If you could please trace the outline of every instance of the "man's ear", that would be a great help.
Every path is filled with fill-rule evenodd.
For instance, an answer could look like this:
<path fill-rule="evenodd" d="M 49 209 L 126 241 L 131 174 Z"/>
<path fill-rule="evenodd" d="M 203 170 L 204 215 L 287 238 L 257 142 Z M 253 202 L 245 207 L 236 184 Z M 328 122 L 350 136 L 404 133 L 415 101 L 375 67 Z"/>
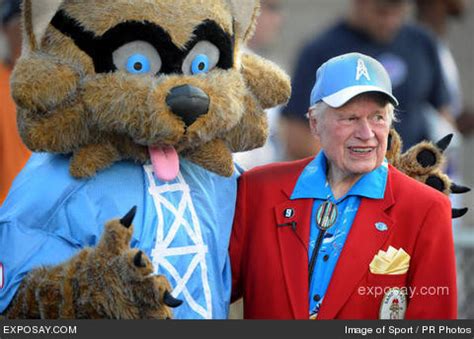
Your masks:
<path fill-rule="evenodd" d="M 259 0 L 226 0 L 231 10 L 235 25 L 235 31 L 237 38 L 246 41 L 253 35 L 256 24 L 256 21 L 259 14 L 260 6 Z"/>
<path fill-rule="evenodd" d="M 311 133 L 314 136 L 318 136 L 318 121 L 316 118 L 312 117 L 311 116 L 309 111 L 307 114 L 309 121 L 309 122 Z"/>
<path fill-rule="evenodd" d="M 45 34 L 48 26 L 64 0 L 23 0 L 23 14 L 24 40 L 23 50 L 24 52 L 33 51 L 39 49 L 41 41 Z"/>

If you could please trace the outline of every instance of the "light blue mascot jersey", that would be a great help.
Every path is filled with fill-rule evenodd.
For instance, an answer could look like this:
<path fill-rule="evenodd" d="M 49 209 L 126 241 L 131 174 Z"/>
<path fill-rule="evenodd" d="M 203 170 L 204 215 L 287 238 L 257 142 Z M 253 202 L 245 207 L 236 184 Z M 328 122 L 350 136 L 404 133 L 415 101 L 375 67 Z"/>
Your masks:
<path fill-rule="evenodd" d="M 134 206 L 138 207 L 134 222 L 134 232 L 131 245 L 144 251 L 154 263 L 155 273 L 166 275 L 173 287 L 173 295 L 185 302 L 174 311 L 175 318 L 190 319 L 227 318 L 231 287 L 231 276 L 228 246 L 235 205 L 238 172 L 229 178 L 219 176 L 183 159 L 180 159 L 180 174 L 175 180 L 167 183 L 161 182 L 154 176 L 151 165 L 142 166 L 131 162 L 119 162 L 88 180 L 76 180 L 69 175 L 69 157 L 46 154 L 34 154 L 14 183 L 0 211 L 0 313 L 4 311 L 14 296 L 22 280 L 29 271 L 41 265 L 55 265 L 63 262 L 83 248 L 97 244 L 107 221 L 122 217 Z"/>

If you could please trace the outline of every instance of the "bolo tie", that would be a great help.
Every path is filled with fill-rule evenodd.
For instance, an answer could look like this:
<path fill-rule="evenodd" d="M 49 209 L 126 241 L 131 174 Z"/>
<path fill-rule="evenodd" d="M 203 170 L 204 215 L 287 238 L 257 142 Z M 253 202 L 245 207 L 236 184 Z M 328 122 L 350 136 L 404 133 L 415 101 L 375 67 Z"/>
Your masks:
<path fill-rule="evenodd" d="M 312 253 L 310 262 L 309 267 L 309 287 L 313 274 L 314 268 L 322 241 L 327 230 L 334 225 L 337 219 L 338 212 L 337 211 L 337 205 L 327 199 L 318 209 L 316 215 L 316 225 L 320 231 L 314 248 Z"/>

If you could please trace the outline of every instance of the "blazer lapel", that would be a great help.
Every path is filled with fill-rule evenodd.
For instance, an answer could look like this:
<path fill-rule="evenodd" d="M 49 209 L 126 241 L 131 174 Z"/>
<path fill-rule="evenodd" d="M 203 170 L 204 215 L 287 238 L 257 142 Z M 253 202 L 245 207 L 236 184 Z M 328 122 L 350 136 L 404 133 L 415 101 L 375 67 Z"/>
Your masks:
<path fill-rule="evenodd" d="M 281 259 L 285 280 L 286 288 L 292 308 L 294 318 L 299 319 L 308 319 L 308 252 L 309 230 L 313 199 L 305 199 L 289 200 L 289 195 L 287 194 L 288 200 L 275 206 L 274 208 L 278 240 L 281 254 Z"/>
<path fill-rule="evenodd" d="M 367 272 L 371 261 L 373 257 L 384 244 L 395 226 L 393 220 L 386 214 L 386 210 L 394 203 L 389 175 L 384 199 L 376 200 L 363 198 L 356 216 L 333 274 L 318 315 L 318 319 L 333 319 L 352 294 L 360 281 Z M 376 229 L 375 224 L 379 222 L 385 223 L 388 228 L 386 231 L 380 231 Z"/>

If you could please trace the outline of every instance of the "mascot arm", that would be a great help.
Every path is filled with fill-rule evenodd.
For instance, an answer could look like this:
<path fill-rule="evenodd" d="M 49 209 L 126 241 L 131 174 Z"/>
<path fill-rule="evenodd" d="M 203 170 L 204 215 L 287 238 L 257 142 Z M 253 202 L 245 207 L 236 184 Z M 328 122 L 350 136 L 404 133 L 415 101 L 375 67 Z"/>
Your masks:
<path fill-rule="evenodd" d="M 44 319 L 65 318 L 96 318 L 137 319 L 142 318 L 165 319 L 170 318 L 172 314 L 169 307 L 178 307 L 182 302 L 171 297 L 169 282 L 162 276 L 153 275 L 153 267 L 151 262 L 141 250 L 129 248 L 133 230 L 132 222 L 137 208 L 134 208 L 121 219 L 108 222 L 97 248 L 84 248 L 67 261 L 57 266 L 36 268 L 27 274 L 26 271 L 34 266 L 35 259 L 31 259 L 29 265 L 22 265 L 21 271 L 16 273 L 16 277 L 27 276 L 20 282 L 20 277 L 6 289 L 10 295 L 15 293 L 15 285 L 20 287 L 4 313 L 7 318 L 40 318 Z M 53 246 L 48 252 L 53 256 L 67 257 L 64 252 L 72 254 L 78 250 L 58 240 L 52 242 L 44 235 L 30 248 L 30 257 L 36 257 L 31 251 L 35 251 L 34 247 Z M 18 254 L 12 251 L 12 266 Z M 2 237 L 2 241 L 7 241 L 9 237 Z"/>

